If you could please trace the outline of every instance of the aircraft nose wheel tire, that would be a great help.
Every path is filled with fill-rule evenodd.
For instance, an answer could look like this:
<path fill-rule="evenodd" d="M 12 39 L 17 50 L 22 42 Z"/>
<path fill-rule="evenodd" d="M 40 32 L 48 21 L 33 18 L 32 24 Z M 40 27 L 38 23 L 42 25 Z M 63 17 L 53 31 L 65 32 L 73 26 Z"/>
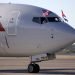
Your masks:
<path fill-rule="evenodd" d="M 38 73 L 40 69 L 39 65 L 37 64 L 29 64 L 28 68 L 28 72 L 31 73 Z"/>

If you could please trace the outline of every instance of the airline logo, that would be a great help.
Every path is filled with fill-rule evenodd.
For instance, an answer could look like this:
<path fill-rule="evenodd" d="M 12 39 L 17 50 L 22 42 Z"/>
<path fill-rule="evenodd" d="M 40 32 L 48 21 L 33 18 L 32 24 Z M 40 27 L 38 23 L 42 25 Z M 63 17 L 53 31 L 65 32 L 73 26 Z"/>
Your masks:
<path fill-rule="evenodd" d="M 0 32 L 6 31 L 5 30 L 2 24 L 1 23 L 0 21 Z"/>

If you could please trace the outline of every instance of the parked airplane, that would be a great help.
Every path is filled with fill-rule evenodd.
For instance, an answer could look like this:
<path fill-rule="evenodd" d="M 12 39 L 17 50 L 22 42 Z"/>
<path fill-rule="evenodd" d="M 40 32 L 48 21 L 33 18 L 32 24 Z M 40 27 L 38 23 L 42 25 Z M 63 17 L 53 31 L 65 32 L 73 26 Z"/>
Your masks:
<path fill-rule="evenodd" d="M 34 6 L 29 5 L 15 4 L 0 4 L 0 57 L 31 57 L 31 60 L 29 65 L 28 66 L 28 72 L 32 73 L 36 73 L 39 72 L 40 68 L 38 64 L 35 63 L 38 62 L 42 62 L 40 61 L 50 60 L 55 58 L 55 54 L 56 52 L 61 50 L 65 48 L 69 45 L 70 45 L 75 42 L 75 30 L 70 26 L 66 23 L 62 21 L 60 17 L 53 12 L 46 9 Z"/>

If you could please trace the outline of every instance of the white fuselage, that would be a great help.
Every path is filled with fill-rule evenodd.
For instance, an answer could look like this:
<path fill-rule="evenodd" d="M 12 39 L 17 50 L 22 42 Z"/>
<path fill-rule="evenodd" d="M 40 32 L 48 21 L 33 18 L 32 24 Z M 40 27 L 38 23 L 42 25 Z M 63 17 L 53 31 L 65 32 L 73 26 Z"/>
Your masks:
<path fill-rule="evenodd" d="M 43 53 L 55 53 L 55 52 L 63 49 L 67 46 L 71 44 L 75 41 L 75 30 L 69 26 L 67 26 L 69 25 L 63 22 L 51 22 L 43 24 L 39 24 L 32 21 L 32 18 L 36 16 L 41 16 L 42 14 L 41 10 L 42 8 L 35 7 L 31 6 L 9 4 L 0 4 L 0 21 L 5 29 L 5 31 L 1 31 L 0 34 L 0 56 L 30 56 Z"/>

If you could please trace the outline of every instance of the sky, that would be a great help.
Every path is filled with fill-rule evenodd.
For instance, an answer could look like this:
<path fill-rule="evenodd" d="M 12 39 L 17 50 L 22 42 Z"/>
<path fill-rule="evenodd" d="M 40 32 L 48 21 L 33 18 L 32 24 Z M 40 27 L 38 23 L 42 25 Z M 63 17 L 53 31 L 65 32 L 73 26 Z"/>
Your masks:
<path fill-rule="evenodd" d="M 75 0 L 0 0 L 0 3 L 11 3 L 15 4 L 13 3 L 18 4 L 26 4 L 33 5 L 45 8 L 50 10 L 54 12 L 60 16 L 61 17 L 62 17 L 61 14 L 61 10 L 63 10 L 65 15 L 66 15 L 66 17 L 68 20 L 68 24 L 72 25 L 71 26 L 75 28 Z"/>

